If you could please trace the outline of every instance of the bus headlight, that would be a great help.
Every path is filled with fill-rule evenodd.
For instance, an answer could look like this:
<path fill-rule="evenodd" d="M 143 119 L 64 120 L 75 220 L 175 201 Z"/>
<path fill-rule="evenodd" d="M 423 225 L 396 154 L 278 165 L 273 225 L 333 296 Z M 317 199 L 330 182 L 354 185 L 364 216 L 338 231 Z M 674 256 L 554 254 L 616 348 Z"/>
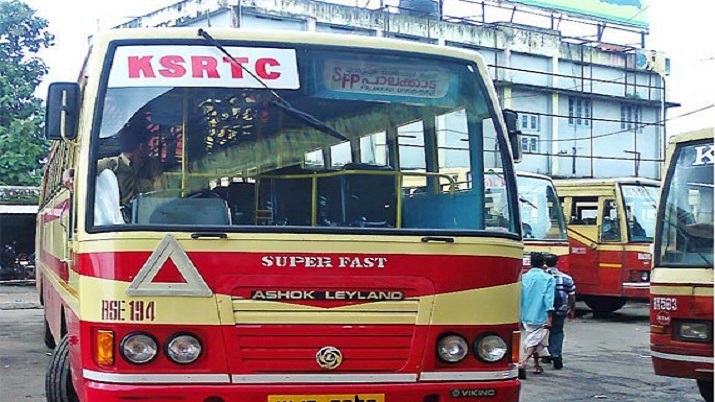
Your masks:
<path fill-rule="evenodd" d="M 709 323 L 699 322 L 681 322 L 678 328 L 677 336 L 683 340 L 698 341 L 708 341 L 711 337 L 711 332 Z"/>
<path fill-rule="evenodd" d="M 507 345 L 503 338 L 495 334 L 490 334 L 479 337 L 475 342 L 474 347 L 475 352 L 480 359 L 487 362 L 496 362 L 502 359 L 506 354 L 508 350 Z"/>
<path fill-rule="evenodd" d="M 166 345 L 166 353 L 171 360 L 180 364 L 188 364 L 193 362 L 198 359 L 202 351 L 202 347 L 201 344 L 197 338 L 188 334 L 180 334 L 173 337 Z"/>
<path fill-rule="evenodd" d="M 469 351 L 468 342 L 462 337 L 458 335 L 448 335 L 443 337 L 438 341 L 437 348 L 437 353 L 440 359 L 448 363 L 456 363 L 464 359 L 468 355 Z"/>
<path fill-rule="evenodd" d="M 645 271 L 644 271 L 640 273 L 640 278 L 642 282 L 648 282 L 649 280 L 649 272 Z"/>
<path fill-rule="evenodd" d="M 120 351 L 123 357 L 128 361 L 135 364 L 144 364 L 150 362 L 157 354 L 157 344 L 153 337 L 145 333 L 138 332 L 136 333 L 129 334 L 123 338 L 120 347 Z"/>

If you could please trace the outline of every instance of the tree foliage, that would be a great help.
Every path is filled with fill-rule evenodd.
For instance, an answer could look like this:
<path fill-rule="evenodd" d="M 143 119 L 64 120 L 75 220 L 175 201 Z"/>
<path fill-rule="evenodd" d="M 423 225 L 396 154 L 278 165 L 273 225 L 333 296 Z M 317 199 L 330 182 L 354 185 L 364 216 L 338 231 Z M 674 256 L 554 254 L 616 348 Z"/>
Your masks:
<path fill-rule="evenodd" d="M 0 185 L 39 185 L 42 175 L 42 163 L 47 154 L 48 142 L 44 139 L 43 128 L 44 110 L 42 101 L 33 94 L 48 70 L 43 60 L 37 56 L 38 51 L 53 45 L 54 36 L 47 31 L 48 22 L 35 14 L 34 10 L 18 0 L 0 0 Z"/>

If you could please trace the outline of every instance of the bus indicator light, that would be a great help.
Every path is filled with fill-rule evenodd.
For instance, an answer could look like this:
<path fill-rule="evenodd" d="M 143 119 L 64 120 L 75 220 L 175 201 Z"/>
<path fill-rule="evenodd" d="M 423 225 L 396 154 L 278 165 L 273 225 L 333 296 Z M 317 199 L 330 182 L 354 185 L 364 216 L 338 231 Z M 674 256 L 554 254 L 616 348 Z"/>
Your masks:
<path fill-rule="evenodd" d="M 513 331 L 511 341 L 511 362 L 520 362 L 521 335 L 520 331 Z"/>
<path fill-rule="evenodd" d="M 96 340 L 95 361 L 102 366 L 110 366 L 114 364 L 114 332 L 110 330 L 97 330 L 95 334 Z"/>

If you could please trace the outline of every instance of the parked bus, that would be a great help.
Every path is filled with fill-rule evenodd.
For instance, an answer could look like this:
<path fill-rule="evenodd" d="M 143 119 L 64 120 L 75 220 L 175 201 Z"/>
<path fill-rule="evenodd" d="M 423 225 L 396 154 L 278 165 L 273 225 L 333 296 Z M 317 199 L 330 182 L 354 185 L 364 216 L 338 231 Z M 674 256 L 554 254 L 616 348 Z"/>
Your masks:
<path fill-rule="evenodd" d="M 517 149 L 516 113 L 501 110 L 482 58 L 472 51 L 395 40 L 293 32 L 157 28 L 117 30 L 96 36 L 78 83 L 53 83 L 48 89 L 46 134 L 52 140 L 38 220 L 38 288 L 45 310 L 46 344 L 56 344 L 46 381 L 48 401 L 164 400 L 172 395 L 191 401 L 433 401 L 487 397 L 493 401 L 518 401 L 519 301 L 522 248 L 513 161 Z M 485 166 L 496 166 L 504 173 L 503 209 L 485 209 Z M 458 187 L 447 171 L 457 168 L 471 172 L 468 186 Z"/>
<path fill-rule="evenodd" d="M 531 268 L 530 253 L 535 252 L 549 253 L 559 256 L 558 269 L 564 272 L 570 272 L 568 261 L 569 245 L 563 211 L 556 191 L 550 177 L 538 174 L 523 172 L 517 172 L 517 185 L 519 197 L 519 204 L 522 227 L 522 233 L 525 249 L 522 269 L 527 270 Z"/>
<path fill-rule="evenodd" d="M 659 183 L 653 180 L 638 178 L 615 178 L 611 179 L 573 179 L 555 180 L 555 184 L 563 205 L 564 213 L 568 218 L 568 234 L 570 247 L 569 270 L 579 289 L 579 297 L 596 313 L 612 312 L 621 308 L 628 299 L 648 301 L 651 258 L 651 247 L 655 230 L 656 208 L 659 191 Z"/>
<path fill-rule="evenodd" d="M 696 379 L 701 393 L 705 400 L 712 402 L 713 398 L 713 165 L 715 161 L 715 149 L 713 145 L 713 129 L 709 128 L 677 136 L 671 143 L 668 151 L 666 172 L 657 217 L 654 259 L 651 281 L 650 345 L 653 364 L 656 375 L 690 378 Z"/>

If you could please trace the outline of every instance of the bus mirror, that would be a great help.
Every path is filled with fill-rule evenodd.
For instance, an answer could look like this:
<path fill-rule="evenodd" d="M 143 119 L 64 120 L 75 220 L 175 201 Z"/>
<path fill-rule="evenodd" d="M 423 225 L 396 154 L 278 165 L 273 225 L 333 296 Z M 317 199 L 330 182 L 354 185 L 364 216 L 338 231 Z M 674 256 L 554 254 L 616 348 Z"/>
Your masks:
<path fill-rule="evenodd" d="M 503 115 L 507 129 L 508 138 L 510 143 L 511 150 L 514 161 L 516 163 L 520 162 L 522 157 L 521 146 L 521 131 L 517 127 L 518 120 L 518 116 L 516 112 L 508 109 L 503 109 Z"/>
<path fill-rule="evenodd" d="M 58 140 L 65 139 L 72 140 L 76 138 L 79 118 L 79 87 L 78 83 L 60 82 L 50 84 L 46 102 L 45 125 L 45 138 L 52 140 Z"/>

